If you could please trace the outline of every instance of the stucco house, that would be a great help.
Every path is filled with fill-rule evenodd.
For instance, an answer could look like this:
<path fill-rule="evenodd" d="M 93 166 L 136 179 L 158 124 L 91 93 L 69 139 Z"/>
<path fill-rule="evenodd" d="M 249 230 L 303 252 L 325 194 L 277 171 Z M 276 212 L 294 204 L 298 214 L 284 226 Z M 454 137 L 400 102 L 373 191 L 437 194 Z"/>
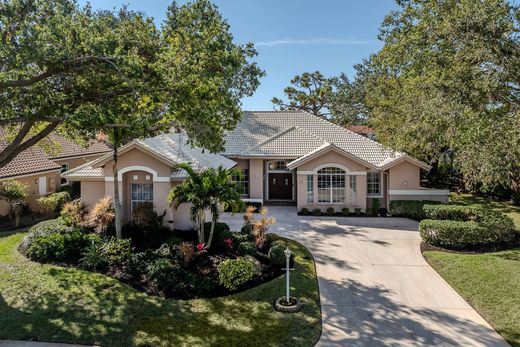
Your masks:
<path fill-rule="evenodd" d="M 36 146 L 28 149 L 22 152 L 9 163 L 0 169 L 0 182 L 8 180 L 16 180 L 24 183 L 28 185 L 28 195 L 26 202 L 33 211 L 38 211 L 41 207 L 37 202 L 37 198 L 55 192 L 62 186 L 69 183 L 61 177 L 61 173 L 91 161 L 101 156 L 110 151 L 110 149 L 103 141 L 92 140 L 87 147 L 80 146 L 73 142 L 57 134 L 50 134 L 53 144 L 54 152 L 48 153 Z M 10 208 L 7 202 L 0 200 L 0 217 L 9 214 Z M 5 134 L 0 127 L 0 151 L 7 146 L 8 142 L 5 138 Z"/>
<path fill-rule="evenodd" d="M 183 134 L 169 133 L 143 140 L 135 140 L 122 148 L 118 162 L 119 180 L 124 221 L 132 219 L 132 210 L 142 202 L 152 202 L 157 212 L 167 211 L 167 220 L 176 228 L 182 229 L 191 227 L 187 206 L 181 206 L 178 211 L 167 205 L 166 200 L 169 189 L 184 180 L 185 173 L 173 169 L 176 163 L 187 162 L 199 169 L 219 166 L 240 168 L 244 174 L 240 182 L 244 192 L 243 200 L 267 203 L 279 203 L 296 204 L 299 210 L 304 207 L 309 209 L 334 207 L 337 211 L 344 207 L 365 210 L 370 207 L 374 199 L 380 199 L 381 207 L 387 207 L 390 201 L 398 199 L 448 201 L 448 191 L 424 189 L 420 185 L 420 170 L 429 170 L 430 166 L 404 153 L 394 151 L 366 137 L 305 112 L 295 111 L 268 111 L 264 112 L 244 112 L 242 120 L 233 131 L 226 134 L 224 152 L 217 154 L 191 147 Z M 63 174 L 67 180 L 80 181 L 82 198 L 91 205 L 104 195 L 113 195 L 112 159 L 109 154 Z"/>

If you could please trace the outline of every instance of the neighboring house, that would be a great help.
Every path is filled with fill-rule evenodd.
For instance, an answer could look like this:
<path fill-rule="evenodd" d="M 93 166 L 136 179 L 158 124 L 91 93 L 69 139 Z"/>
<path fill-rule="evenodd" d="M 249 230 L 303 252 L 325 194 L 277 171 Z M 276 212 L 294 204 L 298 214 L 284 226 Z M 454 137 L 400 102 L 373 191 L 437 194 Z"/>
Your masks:
<path fill-rule="evenodd" d="M 88 147 L 83 147 L 56 134 L 51 135 L 53 140 L 60 144 L 55 146 L 52 154 L 47 154 L 40 148 L 36 146 L 30 148 L 24 151 L 17 156 L 9 163 L 0 169 L 0 182 L 13 179 L 26 183 L 29 187 L 29 195 L 26 201 L 32 210 L 39 210 L 40 207 L 36 200 L 40 197 L 58 191 L 61 185 L 68 183 L 60 177 L 60 173 L 76 167 L 107 153 L 110 149 L 105 143 L 93 140 Z M 5 201 L 0 200 L 0 216 L 8 215 L 10 207 Z M 7 145 L 2 129 L 0 129 L 0 151 L 4 149 Z"/>
<path fill-rule="evenodd" d="M 420 188 L 420 170 L 429 170 L 430 166 L 403 153 L 396 152 L 374 141 L 308 113 L 297 111 L 272 111 L 268 112 L 244 112 L 242 120 L 235 129 L 227 134 L 225 149 L 221 154 L 214 154 L 187 145 L 185 135 L 171 133 L 140 141 L 133 141 L 121 149 L 118 165 L 124 220 L 131 220 L 133 208 L 143 202 L 153 202 L 158 213 L 167 210 L 167 220 L 174 223 L 174 227 L 181 229 L 191 227 L 187 206 L 176 211 L 165 203 L 169 189 L 184 179 L 184 173 L 171 170 L 176 163 L 187 162 L 200 169 L 221 165 L 241 168 L 244 173 L 240 183 L 244 189 L 244 200 L 296 204 L 299 209 L 305 207 L 311 209 L 333 207 L 338 210 L 344 207 L 365 209 L 371 206 L 373 199 L 380 199 L 382 207 L 387 207 L 390 200 L 401 199 L 421 200 L 426 199 L 447 201 L 448 191 L 430 190 Z M 88 203 L 93 203 L 106 194 L 113 195 L 112 159 L 110 154 L 63 174 L 67 179 L 81 181 L 82 198 Z"/>
<path fill-rule="evenodd" d="M 374 132 L 372 128 L 366 125 L 352 125 L 345 127 L 349 130 L 358 134 L 366 137 L 372 140 L 376 140 L 376 137 Z"/>

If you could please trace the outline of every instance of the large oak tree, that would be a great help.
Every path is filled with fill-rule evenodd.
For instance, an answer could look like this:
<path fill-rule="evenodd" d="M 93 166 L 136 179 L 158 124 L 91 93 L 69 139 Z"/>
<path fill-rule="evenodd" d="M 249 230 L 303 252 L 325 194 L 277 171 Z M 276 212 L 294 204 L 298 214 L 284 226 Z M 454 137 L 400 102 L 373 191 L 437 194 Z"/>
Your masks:
<path fill-rule="evenodd" d="M 434 162 L 445 149 L 453 150 L 455 167 L 462 173 L 469 186 L 482 185 L 486 190 L 498 186 L 506 186 L 516 191 L 520 201 L 520 73 L 519 8 L 504 0 L 454 0 L 440 1 L 398 0 L 400 9 L 389 14 L 384 21 L 379 34 L 385 46 L 364 64 L 365 99 L 370 115 L 370 123 L 375 127 L 379 140 L 397 149 L 406 151 L 424 160 Z"/>

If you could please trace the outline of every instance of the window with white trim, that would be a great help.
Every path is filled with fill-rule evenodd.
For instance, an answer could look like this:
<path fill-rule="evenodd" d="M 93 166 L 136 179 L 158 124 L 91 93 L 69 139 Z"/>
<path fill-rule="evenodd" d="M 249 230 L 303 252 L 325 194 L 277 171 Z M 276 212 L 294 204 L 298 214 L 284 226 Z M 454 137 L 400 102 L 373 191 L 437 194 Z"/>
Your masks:
<path fill-rule="evenodd" d="M 249 170 L 247 169 L 242 169 L 242 175 L 234 175 L 232 176 L 232 180 L 241 188 L 241 192 L 242 196 L 246 197 L 249 196 Z"/>
<path fill-rule="evenodd" d="M 133 220 L 134 218 L 134 211 L 144 208 L 153 208 L 153 184 L 147 183 L 131 183 L 131 210 Z"/>
<path fill-rule="evenodd" d="M 345 171 L 341 169 L 333 167 L 329 167 L 318 170 L 318 203 L 345 203 Z"/>
<path fill-rule="evenodd" d="M 350 175 L 349 178 L 349 185 L 352 192 L 355 193 L 357 192 L 357 177 L 354 175 Z"/>
<path fill-rule="evenodd" d="M 307 175 L 307 203 L 314 203 L 314 191 L 313 186 L 314 176 L 312 175 Z"/>
<path fill-rule="evenodd" d="M 381 173 L 379 172 L 367 172 L 367 196 L 380 196 L 381 194 Z"/>

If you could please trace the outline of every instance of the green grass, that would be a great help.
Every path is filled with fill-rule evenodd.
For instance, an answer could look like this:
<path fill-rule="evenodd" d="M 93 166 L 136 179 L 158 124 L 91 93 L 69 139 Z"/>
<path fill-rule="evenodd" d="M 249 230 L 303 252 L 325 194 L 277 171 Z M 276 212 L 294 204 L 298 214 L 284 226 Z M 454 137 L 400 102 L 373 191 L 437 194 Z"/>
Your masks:
<path fill-rule="evenodd" d="M 516 226 L 516 228 L 520 230 L 520 206 L 513 206 L 510 202 L 494 200 L 484 197 L 477 196 L 470 194 L 461 194 L 451 193 L 450 196 L 450 202 L 455 204 L 466 205 L 479 206 L 485 208 L 502 212 L 512 218 Z"/>
<path fill-rule="evenodd" d="M 284 314 L 275 312 L 272 305 L 275 299 L 284 293 L 284 276 L 233 296 L 210 299 L 201 299 L 182 301 L 149 296 L 106 276 L 77 269 L 35 263 L 28 260 L 17 252 L 17 247 L 24 235 L 20 233 L 8 236 L 0 236 L 0 339 L 12 339 L 93 344 L 108 346 L 277 346 L 313 346 L 321 334 L 321 312 L 317 303 L 319 295 L 314 264 L 310 253 L 301 245 L 291 240 L 290 246 L 295 254 L 295 270 L 291 273 L 293 291 L 302 299 L 304 306 L 302 312 L 295 314 Z"/>
<path fill-rule="evenodd" d="M 445 252 L 429 251 L 424 253 L 425 257 L 430 265 L 480 313 L 495 329 L 499 333 L 513 346 L 520 346 L 520 249 L 482 254 L 458 254 Z"/>

